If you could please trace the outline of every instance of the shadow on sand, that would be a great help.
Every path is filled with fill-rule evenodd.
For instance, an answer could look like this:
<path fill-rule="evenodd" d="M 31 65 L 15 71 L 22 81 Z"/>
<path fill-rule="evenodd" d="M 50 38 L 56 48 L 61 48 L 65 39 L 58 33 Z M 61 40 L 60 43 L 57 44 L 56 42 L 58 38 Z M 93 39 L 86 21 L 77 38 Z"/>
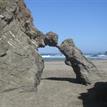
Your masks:
<path fill-rule="evenodd" d="M 79 98 L 83 100 L 83 107 L 107 107 L 107 82 L 97 82 L 94 86 L 93 88 L 87 90 L 89 91 L 86 93 L 81 93 L 80 97 Z"/>
<path fill-rule="evenodd" d="M 47 78 L 42 78 L 42 80 L 46 80 L 59 81 L 65 81 L 78 84 L 82 84 L 75 79 L 76 78 L 72 78 L 60 77 L 49 77 Z"/>

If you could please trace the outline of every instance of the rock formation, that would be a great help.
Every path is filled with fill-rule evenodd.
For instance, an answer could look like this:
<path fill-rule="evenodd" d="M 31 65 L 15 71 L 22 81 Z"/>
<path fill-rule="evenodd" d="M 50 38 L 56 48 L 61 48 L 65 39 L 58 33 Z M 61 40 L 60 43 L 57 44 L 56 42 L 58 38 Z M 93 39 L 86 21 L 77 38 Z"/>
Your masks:
<path fill-rule="evenodd" d="M 33 21 L 32 17 L 23 0 L 0 0 L 0 92 L 3 91 L 11 89 L 23 88 L 24 89 L 28 88 L 35 89 L 39 83 L 40 81 L 41 74 L 43 70 L 44 66 L 44 62 L 42 58 L 38 53 L 36 49 L 39 47 L 44 47 L 45 43 L 44 42 L 44 34 L 37 29 L 33 26 Z"/>
<path fill-rule="evenodd" d="M 86 85 L 98 80 L 99 79 L 100 79 L 99 73 L 95 65 L 85 57 L 81 51 L 81 50 L 78 49 L 75 45 L 72 39 L 68 39 L 64 40 L 60 46 L 58 46 L 58 35 L 56 33 L 52 32 L 48 32 L 46 35 L 45 40 L 45 45 L 52 46 L 52 47 L 56 47 L 60 50 L 62 54 L 64 54 L 66 58 L 65 63 L 67 65 L 71 66 L 73 69 L 76 75 L 76 79 L 78 82 Z"/>
<path fill-rule="evenodd" d="M 46 33 L 45 41 L 44 39 L 45 45 L 46 45 L 54 47 L 56 47 L 58 43 L 58 35 L 56 33 L 52 32 L 50 32 Z"/>
<path fill-rule="evenodd" d="M 99 79 L 98 71 L 97 70 L 94 64 L 87 59 L 83 54 L 75 45 L 72 39 L 67 39 L 65 40 L 64 40 L 60 46 L 57 46 L 57 48 L 62 52 L 60 53 L 64 54 L 66 58 L 65 63 L 67 65 L 68 65 L 72 67 L 76 75 L 76 78 L 78 82 L 86 85 L 91 83 L 93 81 Z"/>
<path fill-rule="evenodd" d="M 23 0 L 1 0 L 0 3 L 0 88 L 0 92 L 3 91 L 11 89 L 19 88 L 23 87 L 23 89 L 26 88 L 31 88 L 33 89 L 37 87 L 37 86 L 40 82 L 41 75 L 44 67 L 44 62 L 42 58 L 38 53 L 37 49 L 40 47 L 45 47 L 45 45 L 49 45 L 50 46 L 59 48 L 59 49 L 66 57 L 66 61 L 64 62 L 68 65 L 72 66 L 76 75 L 76 79 L 85 84 L 90 83 L 91 78 L 95 79 L 96 78 L 91 76 L 97 72 L 95 65 L 89 61 L 83 56 L 82 52 L 78 49 L 77 49 L 72 40 L 65 40 L 60 46 L 56 46 L 58 45 L 58 36 L 57 34 L 53 32 L 49 32 L 45 35 L 40 31 L 36 28 L 34 27 L 33 23 L 33 19 Z M 88 75 L 92 73 L 92 75 L 90 76 Z"/>
<path fill-rule="evenodd" d="M 77 49 L 72 40 L 65 40 L 59 47 L 58 44 L 58 36 L 57 34 L 53 32 L 49 32 L 45 35 L 40 31 L 36 28 L 35 28 L 33 24 L 33 20 L 29 10 L 27 8 L 23 0 L 0 0 L 0 107 L 35 107 L 37 106 L 35 102 L 37 97 L 35 93 L 35 90 L 39 84 L 41 79 L 41 75 L 43 71 L 44 66 L 44 62 L 42 58 L 39 54 L 37 50 L 41 47 L 45 47 L 45 45 L 50 45 L 48 46 L 56 47 L 66 56 L 66 60 L 65 63 L 73 68 L 75 73 L 76 73 L 76 79 L 80 82 L 84 84 L 86 84 L 90 83 L 92 79 L 96 79 L 97 72 L 96 68 L 93 63 L 92 63 L 85 58 L 79 49 Z M 29 92 L 34 92 L 32 93 L 27 93 Z"/>

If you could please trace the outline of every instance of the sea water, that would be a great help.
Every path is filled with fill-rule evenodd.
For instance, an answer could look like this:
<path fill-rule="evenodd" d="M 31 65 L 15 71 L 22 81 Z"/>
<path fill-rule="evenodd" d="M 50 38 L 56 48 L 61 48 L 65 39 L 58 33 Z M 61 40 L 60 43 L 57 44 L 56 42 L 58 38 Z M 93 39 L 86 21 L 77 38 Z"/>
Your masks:
<path fill-rule="evenodd" d="M 64 61 L 65 60 L 65 56 L 61 54 L 56 53 L 58 54 L 46 53 L 48 54 L 41 54 L 45 61 Z M 103 54 L 84 54 L 86 58 L 93 60 L 107 60 L 107 55 Z"/>

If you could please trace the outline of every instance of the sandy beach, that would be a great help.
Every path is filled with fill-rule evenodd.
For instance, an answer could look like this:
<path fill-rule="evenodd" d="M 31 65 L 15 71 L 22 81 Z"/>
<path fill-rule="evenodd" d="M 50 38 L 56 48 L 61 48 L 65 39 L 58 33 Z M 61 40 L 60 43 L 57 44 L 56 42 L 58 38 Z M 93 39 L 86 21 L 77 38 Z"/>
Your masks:
<path fill-rule="evenodd" d="M 41 95 L 39 96 L 38 97 L 38 107 L 91 107 L 94 105 L 92 104 L 87 105 L 89 106 L 84 106 L 83 104 L 83 100 L 79 99 L 81 93 L 86 93 L 88 88 L 89 90 L 94 85 L 86 86 L 79 84 L 75 83 L 75 75 L 71 67 L 65 65 L 63 61 L 55 62 L 55 61 L 53 62 L 45 62 L 45 69 L 42 77 L 42 81 L 39 87 L 38 91 L 38 95 Z M 102 76 L 102 80 L 98 80 L 101 81 L 107 81 L 107 60 L 93 60 L 93 63 L 97 66 L 99 71 L 101 71 Z"/>
<path fill-rule="evenodd" d="M 85 103 L 83 102 L 86 101 L 87 97 L 88 97 L 87 94 L 86 95 L 84 98 L 82 93 L 87 93 L 87 90 L 93 87 L 93 85 L 86 86 L 79 84 L 76 83 L 75 79 L 75 75 L 71 67 L 65 65 L 63 61 L 51 61 L 49 62 L 45 62 L 45 68 L 43 73 L 41 82 L 38 88 L 37 92 L 20 92 L 20 90 L 15 90 L 8 92 L 2 93 L 0 96 L 0 107 L 99 107 L 96 102 L 90 101 L 89 101 Z M 102 75 L 102 79 L 98 81 L 107 81 L 107 60 L 93 60 L 93 63 L 97 66 L 100 71 Z"/>

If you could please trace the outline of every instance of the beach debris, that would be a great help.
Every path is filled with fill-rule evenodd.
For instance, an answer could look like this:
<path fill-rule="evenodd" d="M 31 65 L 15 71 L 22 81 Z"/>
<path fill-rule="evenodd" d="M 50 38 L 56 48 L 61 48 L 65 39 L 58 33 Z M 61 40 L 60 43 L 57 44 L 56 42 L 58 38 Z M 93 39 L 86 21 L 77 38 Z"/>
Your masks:
<path fill-rule="evenodd" d="M 85 57 L 81 51 L 81 50 L 78 49 L 75 45 L 72 39 L 67 39 L 63 41 L 60 46 L 57 46 L 57 47 L 61 52 L 61 53 L 65 55 L 66 59 L 65 60 L 65 64 L 71 66 L 73 69 L 76 75 L 76 79 L 79 83 L 87 85 L 88 84 L 92 83 L 92 81 L 99 79 L 98 71 L 95 65 Z"/>

